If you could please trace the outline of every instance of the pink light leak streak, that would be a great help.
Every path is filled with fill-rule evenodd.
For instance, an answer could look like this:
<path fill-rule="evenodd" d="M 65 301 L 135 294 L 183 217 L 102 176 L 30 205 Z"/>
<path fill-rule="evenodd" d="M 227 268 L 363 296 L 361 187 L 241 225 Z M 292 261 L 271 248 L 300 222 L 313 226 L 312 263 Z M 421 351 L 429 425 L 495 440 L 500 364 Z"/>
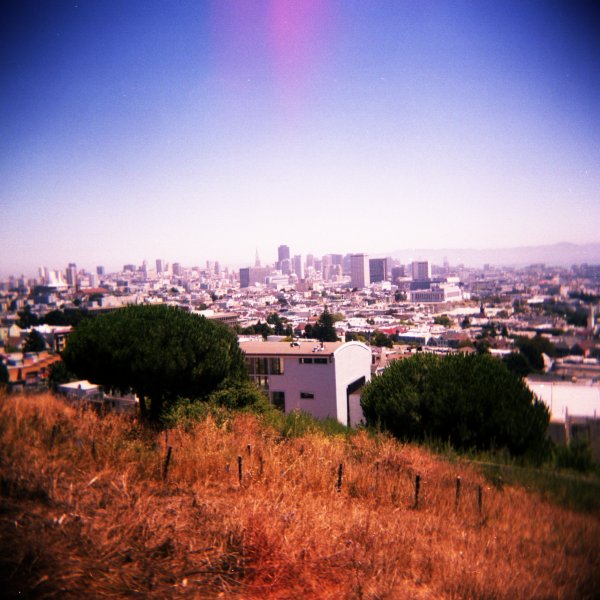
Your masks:
<path fill-rule="evenodd" d="M 267 17 L 271 52 L 275 70 L 277 92 L 280 96 L 280 101 L 287 116 L 291 116 L 302 103 L 305 98 L 312 76 L 316 75 L 322 60 L 326 37 L 327 24 L 330 23 L 328 2 L 324 0 L 271 0 Z"/>

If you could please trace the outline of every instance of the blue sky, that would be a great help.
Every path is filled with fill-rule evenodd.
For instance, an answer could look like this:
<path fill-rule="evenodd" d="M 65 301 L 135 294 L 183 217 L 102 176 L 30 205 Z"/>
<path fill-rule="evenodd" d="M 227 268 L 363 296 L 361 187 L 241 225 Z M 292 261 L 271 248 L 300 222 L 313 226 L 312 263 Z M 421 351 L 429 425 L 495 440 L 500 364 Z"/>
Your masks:
<path fill-rule="evenodd" d="M 46 1 L 8 0 L 0 10 L 0 201 L 2 232 L 0 275 L 33 273 L 39 264 L 58 269 L 73 261 L 89 270 L 102 263 L 110 269 L 159 257 L 191 266 L 213 260 L 239 265 L 252 263 L 257 247 L 263 262 L 275 261 L 277 245 L 289 244 L 293 254 L 363 251 L 375 255 L 406 247 L 458 247 L 485 248 L 565 242 L 600 242 L 600 20 L 592 2 L 512 1 L 246 1 Z"/>

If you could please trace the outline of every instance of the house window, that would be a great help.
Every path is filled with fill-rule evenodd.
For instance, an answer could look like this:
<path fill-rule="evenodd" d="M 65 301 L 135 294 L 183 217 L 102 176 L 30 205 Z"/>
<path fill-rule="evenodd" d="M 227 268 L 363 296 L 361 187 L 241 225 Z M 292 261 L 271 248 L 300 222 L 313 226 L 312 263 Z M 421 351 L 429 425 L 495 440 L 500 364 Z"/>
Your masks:
<path fill-rule="evenodd" d="M 268 376 L 264 376 L 260 375 L 255 377 L 255 381 L 256 383 L 260 388 L 264 390 L 268 390 L 269 386 L 269 380 Z"/>
<path fill-rule="evenodd" d="M 282 375 L 284 372 L 284 364 L 282 358 L 271 358 L 269 367 L 270 369 L 270 374 L 278 375 Z"/>
<path fill-rule="evenodd" d="M 314 399 L 314 393 L 308 392 L 300 392 L 300 398 L 303 399 Z"/>
<path fill-rule="evenodd" d="M 285 411 L 285 392 L 275 391 L 271 393 L 271 401 L 272 405 L 281 410 Z"/>
<path fill-rule="evenodd" d="M 327 364 L 327 358 L 318 357 L 320 358 L 315 358 L 314 361 L 315 364 Z"/>
<path fill-rule="evenodd" d="M 260 357 L 255 359 L 256 363 L 256 367 L 255 373 L 261 375 L 259 374 L 264 374 L 264 375 L 268 374 L 268 359 L 266 358 Z"/>
<path fill-rule="evenodd" d="M 302 364 L 312 364 L 313 362 L 313 358 L 306 358 L 302 357 L 304 358 L 299 358 L 299 363 Z"/>

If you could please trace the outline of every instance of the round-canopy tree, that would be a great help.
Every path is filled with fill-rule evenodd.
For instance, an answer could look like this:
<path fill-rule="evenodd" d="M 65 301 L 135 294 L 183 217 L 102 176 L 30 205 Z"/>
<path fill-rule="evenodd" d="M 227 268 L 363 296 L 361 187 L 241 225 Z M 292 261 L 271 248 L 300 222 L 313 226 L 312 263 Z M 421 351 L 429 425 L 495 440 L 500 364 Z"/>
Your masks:
<path fill-rule="evenodd" d="M 506 448 L 514 455 L 542 456 L 547 448 L 546 436 L 549 419 L 548 409 L 534 395 L 520 378 L 509 371 L 502 362 L 488 355 L 473 355 L 455 354 L 442 357 L 426 353 L 392 363 L 381 375 L 373 380 L 364 388 L 361 403 L 368 425 L 381 427 L 401 439 L 416 440 L 435 439 L 451 443 L 453 447 L 464 450 L 475 449 L 480 450 Z"/>
<path fill-rule="evenodd" d="M 226 326 L 172 307 L 137 305 L 120 309 L 114 312 L 81 322 L 71 335 L 62 356 L 67 368 L 79 376 L 109 388 L 135 392 L 140 399 L 140 408 L 143 416 L 158 420 L 165 406 L 180 397 L 204 398 L 220 386 L 246 378 L 243 354 L 239 347 L 236 334 Z"/>

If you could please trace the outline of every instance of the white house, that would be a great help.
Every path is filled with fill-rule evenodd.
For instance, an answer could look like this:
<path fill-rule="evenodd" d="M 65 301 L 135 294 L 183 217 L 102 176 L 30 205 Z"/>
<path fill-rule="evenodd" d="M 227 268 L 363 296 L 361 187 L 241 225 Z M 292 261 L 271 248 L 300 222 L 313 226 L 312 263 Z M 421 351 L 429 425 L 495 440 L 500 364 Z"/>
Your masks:
<path fill-rule="evenodd" d="M 354 426 L 360 423 L 363 417 L 360 405 L 360 389 L 371 378 L 371 349 L 360 342 L 328 342 L 323 344 L 311 341 L 299 342 L 287 342 L 241 341 L 240 346 L 245 354 L 249 373 L 258 385 L 267 392 L 272 403 L 287 413 L 296 410 L 304 411 L 318 418 L 334 418 L 346 425 Z"/>

